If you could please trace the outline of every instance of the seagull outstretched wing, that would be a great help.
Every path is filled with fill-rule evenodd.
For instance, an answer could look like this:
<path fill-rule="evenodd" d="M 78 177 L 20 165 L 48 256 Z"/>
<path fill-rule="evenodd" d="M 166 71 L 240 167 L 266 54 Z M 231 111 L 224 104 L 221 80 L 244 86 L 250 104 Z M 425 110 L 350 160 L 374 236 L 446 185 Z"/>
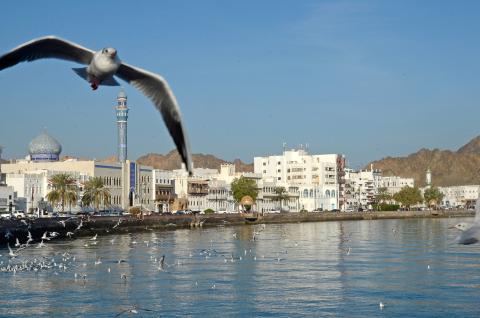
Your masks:
<path fill-rule="evenodd" d="M 72 61 L 83 64 L 89 64 L 95 52 L 79 45 L 54 36 L 46 36 L 25 43 L 13 49 L 0 57 L 0 70 L 2 70 L 22 62 L 35 60 L 45 58 L 57 58 Z"/>
<path fill-rule="evenodd" d="M 175 97 L 168 84 L 161 76 L 127 64 L 122 63 L 115 75 L 119 77 L 138 89 L 149 98 L 153 101 L 154 104 L 161 114 L 172 138 L 189 173 L 192 174 L 193 170 L 190 148 L 184 127 L 182 121 L 179 107 Z"/>

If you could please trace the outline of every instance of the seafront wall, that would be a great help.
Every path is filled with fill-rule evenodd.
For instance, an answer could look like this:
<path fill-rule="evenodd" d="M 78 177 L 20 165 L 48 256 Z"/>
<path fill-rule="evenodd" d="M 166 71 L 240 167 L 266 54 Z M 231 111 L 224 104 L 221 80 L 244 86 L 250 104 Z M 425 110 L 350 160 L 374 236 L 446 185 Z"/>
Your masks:
<path fill-rule="evenodd" d="M 57 232 L 55 239 L 66 238 L 68 231 L 72 233 L 71 238 L 119 233 L 154 230 L 171 230 L 183 228 L 194 228 L 237 225 L 262 223 L 266 224 L 283 223 L 312 222 L 335 221 L 362 220 L 397 219 L 422 218 L 438 218 L 469 217 L 474 216 L 474 211 L 460 210 L 450 211 L 422 211 L 366 212 L 350 213 L 342 212 L 338 213 L 332 212 L 302 213 L 280 213 L 259 215 L 255 218 L 249 218 L 249 222 L 242 214 L 181 215 L 154 215 L 146 216 L 142 219 L 132 216 L 110 217 L 82 217 L 68 218 L 64 217 L 15 220 L 0 220 L 0 244 L 14 244 L 17 237 L 21 243 L 26 242 L 29 231 L 34 241 L 39 242 L 45 232 Z"/>

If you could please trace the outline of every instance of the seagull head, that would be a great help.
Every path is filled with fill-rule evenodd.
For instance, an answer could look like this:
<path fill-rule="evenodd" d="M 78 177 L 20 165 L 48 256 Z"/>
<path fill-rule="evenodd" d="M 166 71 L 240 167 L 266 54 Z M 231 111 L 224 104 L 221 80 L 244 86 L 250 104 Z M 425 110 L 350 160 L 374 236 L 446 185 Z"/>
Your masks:
<path fill-rule="evenodd" d="M 115 58 L 117 54 L 117 50 L 113 48 L 105 48 L 103 49 L 102 50 L 102 54 L 106 55 L 112 58 Z"/>
<path fill-rule="evenodd" d="M 465 223 L 466 222 L 462 222 L 460 223 L 459 223 L 449 228 L 453 229 L 451 228 L 453 228 L 457 229 L 461 231 L 465 231 L 470 227 L 469 224 Z"/>

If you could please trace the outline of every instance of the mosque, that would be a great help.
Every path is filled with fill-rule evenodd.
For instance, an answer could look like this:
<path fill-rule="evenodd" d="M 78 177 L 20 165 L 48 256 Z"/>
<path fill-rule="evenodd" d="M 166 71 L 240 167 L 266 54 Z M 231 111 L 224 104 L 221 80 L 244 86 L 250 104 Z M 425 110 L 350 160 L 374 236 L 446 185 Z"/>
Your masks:
<path fill-rule="evenodd" d="M 66 173 L 75 178 L 77 184 L 78 198 L 77 205 L 67 208 L 72 211 L 76 212 L 87 209 L 81 206 L 81 201 L 83 186 L 87 180 L 93 177 L 100 177 L 111 194 L 111 204 L 105 209 L 126 210 L 131 206 L 141 205 L 145 208 L 152 210 L 154 202 L 154 184 L 152 178 L 152 167 L 140 165 L 127 159 L 127 121 L 128 117 L 127 96 L 122 89 L 117 97 L 117 104 L 116 108 L 118 135 L 118 149 L 117 162 L 105 162 L 94 160 L 67 159 L 61 162 L 60 157 L 62 147 L 59 141 L 45 131 L 33 139 L 28 146 L 28 156 L 24 159 L 15 160 L 1 165 L 1 171 L 5 176 L 7 186 L 13 187 L 19 198 L 26 198 L 24 211 L 33 211 L 39 209 L 57 210 L 59 207 L 53 207 L 46 201 L 46 195 L 51 189 L 49 181 L 52 176 L 59 173 Z"/>

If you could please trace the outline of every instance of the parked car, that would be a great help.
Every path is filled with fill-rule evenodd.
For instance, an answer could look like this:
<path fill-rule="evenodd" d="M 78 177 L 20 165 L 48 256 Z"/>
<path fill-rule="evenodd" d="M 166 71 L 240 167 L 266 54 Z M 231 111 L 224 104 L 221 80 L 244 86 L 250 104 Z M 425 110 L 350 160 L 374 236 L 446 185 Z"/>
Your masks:
<path fill-rule="evenodd" d="M 11 216 L 10 212 L 6 212 L 8 213 L 1 213 L 0 216 L 1 219 L 10 219 L 11 217 Z"/>
<path fill-rule="evenodd" d="M 11 217 L 14 218 L 23 218 L 25 217 L 25 213 L 24 215 L 23 211 L 14 211 L 11 213 Z"/>

